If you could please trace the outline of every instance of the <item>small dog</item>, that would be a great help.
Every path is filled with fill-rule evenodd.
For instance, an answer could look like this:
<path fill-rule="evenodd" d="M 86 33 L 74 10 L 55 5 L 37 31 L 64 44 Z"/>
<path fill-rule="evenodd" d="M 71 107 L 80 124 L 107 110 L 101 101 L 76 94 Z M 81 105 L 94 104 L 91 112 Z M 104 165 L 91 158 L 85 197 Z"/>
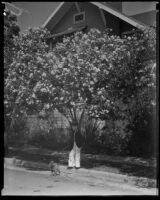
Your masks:
<path fill-rule="evenodd" d="M 53 161 L 52 160 L 49 164 L 49 168 L 51 172 L 51 174 L 55 176 L 56 175 L 60 175 L 60 169 L 58 164 Z"/>

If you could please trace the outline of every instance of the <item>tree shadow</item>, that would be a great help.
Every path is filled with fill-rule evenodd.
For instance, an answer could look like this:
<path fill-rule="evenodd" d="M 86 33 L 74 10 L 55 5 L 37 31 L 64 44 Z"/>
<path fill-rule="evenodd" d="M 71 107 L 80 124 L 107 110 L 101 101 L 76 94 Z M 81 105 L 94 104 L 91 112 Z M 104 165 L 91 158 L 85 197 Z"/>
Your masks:
<path fill-rule="evenodd" d="M 133 163 L 116 162 L 95 159 L 95 155 L 85 156 L 82 155 L 81 163 L 81 167 L 83 168 L 90 169 L 94 169 L 103 171 L 123 174 L 131 176 L 145 177 L 148 178 L 156 179 L 156 168 L 151 166 L 147 166 L 137 165 Z M 67 165 L 68 163 L 68 155 L 65 151 L 64 153 L 60 152 L 52 152 L 47 154 L 47 152 L 46 151 L 45 155 L 43 151 L 38 151 L 37 148 L 33 149 L 34 148 L 25 151 L 23 151 L 16 149 L 11 149 L 9 153 L 9 154 L 5 157 L 10 158 L 16 157 L 14 158 L 25 161 L 30 161 L 39 163 L 46 165 L 44 166 L 39 165 L 27 166 L 24 168 L 31 170 L 44 171 L 48 171 L 50 167 L 44 167 L 48 164 L 53 160 L 55 162 L 61 165 Z"/>
<path fill-rule="evenodd" d="M 109 171 L 115 173 L 119 173 L 131 176 L 145 177 L 146 178 L 156 179 L 156 169 L 155 167 L 147 166 L 143 166 L 132 164 L 116 162 L 106 161 L 101 161 L 90 159 L 86 160 L 84 160 L 82 161 L 82 165 L 83 167 L 88 169 L 95 168 L 99 168 L 104 171 L 108 171 L 108 168 L 110 168 Z"/>

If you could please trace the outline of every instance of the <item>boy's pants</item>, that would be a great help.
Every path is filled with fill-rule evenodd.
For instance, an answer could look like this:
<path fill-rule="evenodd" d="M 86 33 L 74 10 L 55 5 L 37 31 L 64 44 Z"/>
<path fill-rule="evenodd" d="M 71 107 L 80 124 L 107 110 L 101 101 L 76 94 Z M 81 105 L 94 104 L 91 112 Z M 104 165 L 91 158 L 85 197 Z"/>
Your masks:
<path fill-rule="evenodd" d="M 79 168 L 80 166 L 80 149 L 82 148 L 78 148 L 75 142 L 74 143 L 73 149 L 72 149 L 69 154 L 68 167 L 75 167 Z"/>

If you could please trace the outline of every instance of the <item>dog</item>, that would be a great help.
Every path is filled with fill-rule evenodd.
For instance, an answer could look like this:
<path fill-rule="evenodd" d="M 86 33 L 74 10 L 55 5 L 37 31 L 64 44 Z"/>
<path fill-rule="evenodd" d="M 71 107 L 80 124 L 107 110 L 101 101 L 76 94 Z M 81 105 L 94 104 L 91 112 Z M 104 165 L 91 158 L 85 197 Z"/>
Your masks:
<path fill-rule="evenodd" d="M 53 161 L 52 160 L 49 164 L 49 168 L 51 172 L 51 173 L 53 176 L 60 175 L 60 169 L 58 164 Z"/>

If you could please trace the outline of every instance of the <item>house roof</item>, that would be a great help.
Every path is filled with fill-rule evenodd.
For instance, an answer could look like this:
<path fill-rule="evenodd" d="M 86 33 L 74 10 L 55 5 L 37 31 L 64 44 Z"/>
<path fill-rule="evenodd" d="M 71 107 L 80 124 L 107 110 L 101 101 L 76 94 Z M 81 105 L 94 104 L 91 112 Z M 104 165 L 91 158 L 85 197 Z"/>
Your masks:
<path fill-rule="evenodd" d="M 49 30 L 55 26 L 65 14 L 71 7 L 74 3 L 75 2 L 70 2 L 64 3 L 66 2 L 61 2 L 59 5 L 48 18 L 44 23 L 42 26 L 43 27 L 48 28 Z"/>
<path fill-rule="evenodd" d="M 107 4 L 105 4 L 98 2 L 89 2 L 92 4 L 96 6 L 100 9 L 104 10 L 124 21 L 130 24 L 135 27 L 139 28 L 143 28 L 147 26 L 147 25 L 142 23 L 137 20 L 136 20 L 131 17 L 129 17 L 119 11 Z M 53 12 L 44 23 L 42 26 L 49 29 L 54 27 L 64 15 L 75 2 L 70 2 L 64 3 L 66 2 L 61 2 L 57 8 Z"/>
<path fill-rule="evenodd" d="M 151 10 L 153 11 L 144 12 L 139 14 L 133 15 L 132 16 L 133 18 L 138 20 L 148 25 L 149 26 L 157 27 L 156 26 L 156 15 L 157 11 L 155 10 Z"/>
<path fill-rule="evenodd" d="M 130 24 L 135 27 L 139 28 L 143 28 L 146 27 L 146 24 L 143 23 L 139 21 L 134 19 L 134 18 L 128 16 L 123 13 L 122 13 L 118 10 L 114 8 L 107 4 L 103 5 L 105 4 L 98 2 L 89 2 L 92 3 L 94 5 L 95 5 L 101 9 L 102 9 L 117 17 L 126 22 Z"/>
<path fill-rule="evenodd" d="M 58 6 L 47 19 L 42 26 L 44 27 L 48 26 L 47 25 L 56 14 L 61 8 L 64 4 L 64 2 L 61 2 Z"/>

